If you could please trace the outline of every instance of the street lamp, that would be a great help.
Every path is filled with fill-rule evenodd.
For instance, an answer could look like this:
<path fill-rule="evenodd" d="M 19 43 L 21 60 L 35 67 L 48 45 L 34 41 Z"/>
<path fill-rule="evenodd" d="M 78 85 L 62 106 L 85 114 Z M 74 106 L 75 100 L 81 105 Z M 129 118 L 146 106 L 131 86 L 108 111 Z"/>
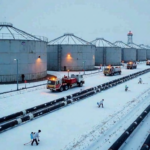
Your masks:
<path fill-rule="evenodd" d="M 84 75 L 85 73 L 85 61 L 83 61 L 84 67 Z"/>
<path fill-rule="evenodd" d="M 14 59 L 16 62 L 17 60 L 17 92 L 18 90 L 18 59 Z"/>
<path fill-rule="evenodd" d="M 68 79 L 69 77 L 69 69 L 68 71 Z"/>

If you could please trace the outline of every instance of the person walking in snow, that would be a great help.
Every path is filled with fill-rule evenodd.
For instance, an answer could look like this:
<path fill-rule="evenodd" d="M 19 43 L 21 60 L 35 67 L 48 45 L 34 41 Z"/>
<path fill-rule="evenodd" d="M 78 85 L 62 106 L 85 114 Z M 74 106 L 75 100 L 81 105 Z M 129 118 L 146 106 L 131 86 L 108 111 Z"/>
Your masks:
<path fill-rule="evenodd" d="M 26 145 L 32 142 L 33 140 L 34 133 L 32 131 L 30 135 L 31 141 L 30 142 L 23 144 Z"/>
<path fill-rule="evenodd" d="M 30 136 L 31 140 L 32 143 L 33 140 L 34 132 L 31 132 Z"/>
<path fill-rule="evenodd" d="M 102 108 L 104 108 L 103 105 L 104 99 L 102 99 L 99 104 L 99 109 L 102 105 Z"/>
<path fill-rule="evenodd" d="M 36 145 L 40 144 L 37 142 L 37 140 L 40 141 L 39 138 L 39 134 L 41 131 L 42 130 L 37 130 L 39 131 L 35 133 L 33 137 L 33 140 L 31 144 L 33 147 L 33 143 L 36 142 Z"/>
<path fill-rule="evenodd" d="M 125 91 L 128 91 L 128 87 L 129 86 L 125 85 Z"/>
<path fill-rule="evenodd" d="M 138 84 L 142 84 L 142 79 L 140 77 L 139 80 Z"/>

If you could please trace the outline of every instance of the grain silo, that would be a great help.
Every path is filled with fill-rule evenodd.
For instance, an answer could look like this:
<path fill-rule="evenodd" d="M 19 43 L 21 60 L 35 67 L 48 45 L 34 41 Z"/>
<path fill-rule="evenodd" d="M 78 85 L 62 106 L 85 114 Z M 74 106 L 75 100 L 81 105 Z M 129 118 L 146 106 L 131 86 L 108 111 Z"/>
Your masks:
<path fill-rule="evenodd" d="M 150 47 L 146 46 L 142 44 L 138 46 L 141 46 L 139 47 L 146 49 L 146 59 L 149 60 L 150 60 Z"/>
<path fill-rule="evenodd" d="M 57 38 L 53 40 L 48 43 L 48 51 L 47 58 L 48 62 L 47 66 L 48 70 L 61 71 L 71 70 L 74 71 L 90 70 L 94 69 L 95 61 L 95 46 L 88 42 L 78 37 L 73 34 L 69 33 L 67 33 L 62 36 Z"/>
<path fill-rule="evenodd" d="M 129 47 L 135 48 L 137 52 L 136 55 L 136 60 L 139 61 L 145 61 L 146 59 L 146 49 L 142 48 L 139 46 L 133 43 L 127 45 L 131 46 Z"/>
<path fill-rule="evenodd" d="M 113 43 L 119 47 L 121 47 L 122 53 L 122 55 L 121 60 L 126 63 L 126 62 L 131 61 L 136 61 L 136 49 L 133 48 L 124 43 L 125 42 L 119 41 L 115 41 L 117 42 Z"/>
<path fill-rule="evenodd" d="M 46 76 L 47 74 L 47 38 L 34 36 L 14 27 L 11 23 L 0 23 L 0 82 L 13 82 L 17 80 L 17 79 L 20 81 L 38 79 Z"/>
<path fill-rule="evenodd" d="M 120 65 L 121 63 L 121 48 L 106 40 L 102 38 L 98 38 L 90 43 L 92 43 L 92 44 L 96 46 L 95 59 L 95 65 L 98 66 L 102 64 L 103 65 Z"/>

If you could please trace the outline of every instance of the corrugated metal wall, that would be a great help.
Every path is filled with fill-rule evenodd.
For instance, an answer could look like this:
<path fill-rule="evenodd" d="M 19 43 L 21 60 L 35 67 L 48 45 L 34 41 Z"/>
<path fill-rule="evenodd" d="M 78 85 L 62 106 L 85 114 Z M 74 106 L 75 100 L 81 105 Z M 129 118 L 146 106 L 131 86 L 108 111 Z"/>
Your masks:
<path fill-rule="evenodd" d="M 120 65 L 121 63 L 121 48 L 117 47 L 96 47 L 95 63 L 96 66 L 98 66 L 102 64 L 105 65 L 110 65 L 108 64 L 115 65 Z"/>
<path fill-rule="evenodd" d="M 146 61 L 146 56 L 147 58 L 146 53 L 146 49 L 137 49 L 137 61 Z"/>
<path fill-rule="evenodd" d="M 90 70 L 94 69 L 95 61 L 95 46 L 87 45 L 48 45 L 48 56 L 47 54 L 48 61 L 48 65 L 47 63 L 48 70 L 59 70 L 59 60 L 60 62 L 60 67 L 62 71 L 65 70 L 73 70 L 80 71 L 85 69 L 86 70 Z"/>
<path fill-rule="evenodd" d="M 106 49 L 106 53 L 105 51 L 106 55 L 106 61 L 103 63 L 106 65 L 110 65 L 108 64 L 115 65 L 120 65 L 121 63 L 121 48 L 117 47 L 109 47 L 107 48 Z"/>
<path fill-rule="evenodd" d="M 122 59 L 121 60 L 125 62 L 125 63 L 129 61 L 136 61 L 136 49 L 132 48 L 122 48 Z"/>
<path fill-rule="evenodd" d="M 19 80 L 21 80 L 21 75 L 24 74 L 25 76 L 25 80 L 27 80 L 38 79 L 46 76 L 47 74 L 47 44 L 46 42 L 34 41 L 14 40 L 1 40 L 0 43 L 0 82 L 7 82 L 16 81 L 17 67 L 16 61 L 14 61 L 14 59 L 18 59 L 18 64 Z M 40 57 L 40 58 L 37 57 L 41 56 Z"/>
<path fill-rule="evenodd" d="M 146 49 L 146 56 L 149 61 L 150 59 L 150 49 Z"/>

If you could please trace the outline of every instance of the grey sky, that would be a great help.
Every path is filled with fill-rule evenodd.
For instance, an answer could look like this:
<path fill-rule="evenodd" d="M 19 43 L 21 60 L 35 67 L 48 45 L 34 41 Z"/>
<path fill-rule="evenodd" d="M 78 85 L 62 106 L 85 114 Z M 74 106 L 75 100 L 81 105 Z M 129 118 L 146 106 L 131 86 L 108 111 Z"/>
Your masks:
<path fill-rule="evenodd" d="M 103 37 L 111 42 L 115 42 L 117 40 L 121 40 L 127 43 L 127 34 L 130 29 L 133 33 L 133 41 L 137 44 L 141 44 L 141 43 L 150 45 L 150 0 L 0 0 L 0 22 L 4 22 L 4 21 L 13 23 L 14 26 L 27 32 L 32 34 L 37 35 L 45 36 L 52 40 L 63 34 L 68 32 L 73 33 L 77 36 L 81 37 L 87 41 L 91 41 L 98 37 Z"/>

